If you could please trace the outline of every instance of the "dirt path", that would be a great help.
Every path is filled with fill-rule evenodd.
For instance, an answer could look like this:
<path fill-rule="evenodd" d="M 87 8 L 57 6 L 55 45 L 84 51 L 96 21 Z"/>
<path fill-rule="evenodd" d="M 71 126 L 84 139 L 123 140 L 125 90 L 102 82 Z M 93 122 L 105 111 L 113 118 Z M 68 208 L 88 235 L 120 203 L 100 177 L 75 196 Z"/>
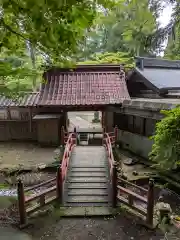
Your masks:
<path fill-rule="evenodd" d="M 18 230 L 11 227 L 0 227 L 0 239 L 3 240 L 34 240 L 27 234 L 23 233 Z"/>
<path fill-rule="evenodd" d="M 141 226 L 136 224 L 131 217 L 127 217 L 123 213 L 116 218 L 112 219 L 92 219 L 94 218 L 89 219 L 83 218 L 85 219 L 73 219 L 75 218 L 67 219 L 62 219 L 55 222 L 51 221 L 47 221 L 46 223 L 42 220 L 38 220 L 38 224 L 35 224 L 33 228 L 29 228 L 26 232 L 32 236 L 32 240 L 97 240 L 156 240 L 163 240 L 163 235 L 158 231 L 154 232 L 148 230 Z"/>
<path fill-rule="evenodd" d="M 16 142 L 11 143 L 7 142 L 9 143 L 1 143 L 0 146 L 0 155 L 1 165 L 5 164 L 8 165 L 16 165 L 21 164 L 29 166 L 34 165 L 40 163 L 47 163 L 52 162 L 54 151 L 57 148 L 42 148 L 36 145 L 28 143 L 14 143 Z"/>

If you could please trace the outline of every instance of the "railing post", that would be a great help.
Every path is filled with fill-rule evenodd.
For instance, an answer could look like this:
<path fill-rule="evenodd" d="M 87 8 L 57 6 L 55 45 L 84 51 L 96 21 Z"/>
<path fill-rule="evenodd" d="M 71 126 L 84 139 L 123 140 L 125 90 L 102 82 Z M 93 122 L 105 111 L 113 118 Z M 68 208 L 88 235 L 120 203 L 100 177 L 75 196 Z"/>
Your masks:
<path fill-rule="evenodd" d="M 74 134 L 76 138 L 76 140 L 75 144 L 77 145 L 78 140 L 77 137 L 77 130 L 75 126 L 74 128 Z"/>
<path fill-rule="evenodd" d="M 69 128 L 70 124 L 70 121 L 68 117 L 67 121 L 67 125 Z"/>
<path fill-rule="evenodd" d="M 106 132 L 106 128 L 104 126 L 103 128 L 103 133 L 105 133 Z"/>
<path fill-rule="evenodd" d="M 115 145 L 118 139 L 118 127 L 116 125 L 114 129 L 115 141 Z"/>
<path fill-rule="evenodd" d="M 128 197 L 128 202 L 130 206 L 133 206 L 133 202 L 134 202 L 133 196 L 129 194 Z"/>
<path fill-rule="evenodd" d="M 112 204 L 113 208 L 116 208 L 117 206 L 117 166 L 116 162 L 114 162 L 112 168 Z"/>
<path fill-rule="evenodd" d="M 153 220 L 154 204 L 154 183 L 153 179 L 150 179 L 149 181 L 149 185 L 147 197 L 147 217 L 146 222 L 149 226 L 153 226 Z"/>
<path fill-rule="evenodd" d="M 24 188 L 23 183 L 20 179 L 18 182 L 17 194 L 18 192 L 18 203 L 19 211 L 20 221 L 20 225 L 24 225 L 27 224 L 27 217 L 26 212 L 25 203 Z"/>
<path fill-rule="evenodd" d="M 62 179 L 62 174 L 61 167 L 58 167 L 57 170 L 56 187 L 57 185 L 57 198 L 59 201 L 61 205 L 62 202 L 62 189 L 63 191 L 62 182 L 63 182 Z"/>
<path fill-rule="evenodd" d="M 64 146 L 65 144 L 65 130 L 63 125 L 61 128 L 61 145 Z"/>
<path fill-rule="evenodd" d="M 45 204 L 45 195 L 41 195 L 40 198 L 39 202 L 41 207 L 43 207 Z"/>

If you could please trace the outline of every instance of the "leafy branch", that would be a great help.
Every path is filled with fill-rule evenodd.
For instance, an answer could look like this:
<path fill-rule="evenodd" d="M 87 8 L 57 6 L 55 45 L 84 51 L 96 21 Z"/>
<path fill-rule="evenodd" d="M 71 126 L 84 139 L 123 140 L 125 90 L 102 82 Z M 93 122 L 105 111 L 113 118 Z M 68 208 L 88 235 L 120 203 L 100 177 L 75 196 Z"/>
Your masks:
<path fill-rule="evenodd" d="M 156 124 L 156 132 L 154 136 L 151 139 L 155 140 L 154 141 L 150 155 L 149 155 L 151 160 L 155 162 L 157 166 L 164 170 L 170 170 L 179 168 L 180 164 L 180 108 L 178 105 L 177 107 L 171 110 L 162 110 L 162 112 L 165 116 L 161 121 Z"/>

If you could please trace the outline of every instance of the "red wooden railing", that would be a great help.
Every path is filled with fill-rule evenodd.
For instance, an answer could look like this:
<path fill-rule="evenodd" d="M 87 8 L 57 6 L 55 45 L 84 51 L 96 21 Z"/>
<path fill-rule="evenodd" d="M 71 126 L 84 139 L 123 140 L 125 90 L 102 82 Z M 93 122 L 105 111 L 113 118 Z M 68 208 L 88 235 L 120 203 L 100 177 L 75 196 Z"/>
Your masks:
<path fill-rule="evenodd" d="M 64 137 L 64 141 L 66 145 L 65 146 L 64 152 L 61 164 L 61 178 L 62 182 L 64 182 L 66 175 L 69 163 L 69 160 L 73 149 L 76 144 L 76 135 L 75 133 L 71 133 Z"/>
<path fill-rule="evenodd" d="M 114 162 L 114 158 L 112 148 L 112 146 L 115 142 L 115 138 L 114 136 L 110 136 L 109 133 L 104 133 L 103 144 L 106 149 L 107 153 L 108 160 L 110 169 L 110 176 L 112 176 L 112 170 Z"/>
<path fill-rule="evenodd" d="M 140 214 L 145 222 L 146 226 L 151 227 L 153 226 L 153 221 L 154 201 L 154 185 L 152 180 L 151 182 L 150 180 L 148 189 L 144 189 L 144 188 L 136 185 L 123 179 L 124 178 L 119 178 L 117 172 L 118 172 L 116 164 L 116 161 L 114 160 L 113 151 L 112 147 L 114 146 L 118 138 L 118 130 L 116 126 L 114 130 L 115 131 L 109 133 L 105 132 L 104 131 L 103 140 L 103 145 L 105 146 L 107 153 L 110 170 L 110 174 L 112 189 L 112 203 L 113 207 L 117 207 L 118 202 L 119 202 L 126 205 Z M 136 190 L 140 191 L 141 193 L 140 195 Z M 141 205 L 137 204 L 137 203 L 141 202 Z"/>
<path fill-rule="evenodd" d="M 130 182 L 119 177 L 117 179 L 117 191 L 116 200 L 132 209 L 138 213 L 139 213 L 141 218 L 145 221 L 146 226 L 151 227 L 149 228 L 153 227 L 153 223 L 154 203 L 154 184 L 153 180 L 150 180 L 149 183 L 148 189 L 146 189 Z"/>
<path fill-rule="evenodd" d="M 106 133 L 108 132 L 104 132 L 103 137 L 103 144 L 105 147 L 106 148 L 109 165 L 110 170 L 110 174 L 112 189 L 112 203 L 113 207 L 116 207 L 117 197 L 117 177 L 116 166 L 116 162 L 114 160 L 113 150 L 112 148 L 115 144 L 118 138 L 118 129 L 116 126 L 113 132 Z"/>
<path fill-rule="evenodd" d="M 113 171 L 114 159 L 112 147 L 114 146 L 117 140 L 118 129 L 119 128 L 115 127 L 113 132 L 104 132 L 103 137 L 103 145 L 105 146 L 107 153 L 108 159 L 110 170 L 110 175 L 112 178 Z"/>

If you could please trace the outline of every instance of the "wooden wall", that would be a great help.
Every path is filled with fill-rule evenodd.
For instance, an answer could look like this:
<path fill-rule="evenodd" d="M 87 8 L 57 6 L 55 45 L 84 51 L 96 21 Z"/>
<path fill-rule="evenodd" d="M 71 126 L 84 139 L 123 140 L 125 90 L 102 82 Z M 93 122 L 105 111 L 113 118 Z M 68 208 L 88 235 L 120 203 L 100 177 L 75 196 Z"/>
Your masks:
<path fill-rule="evenodd" d="M 0 124 L 0 141 L 9 141 L 14 140 L 21 141 L 19 140 L 26 141 L 35 141 L 37 138 L 37 125 L 35 121 L 32 122 L 32 126 L 31 128 L 30 121 L 18 121 L 14 120 L 8 121 L 4 120 L 3 122 L 1 119 Z"/>
<path fill-rule="evenodd" d="M 118 126 L 119 129 L 125 131 L 137 134 L 148 137 L 153 135 L 155 131 L 155 127 L 157 120 L 149 118 L 140 117 L 140 116 L 131 115 L 127 115 L 119 113 L 114 113 L 114 126 Z"/>

